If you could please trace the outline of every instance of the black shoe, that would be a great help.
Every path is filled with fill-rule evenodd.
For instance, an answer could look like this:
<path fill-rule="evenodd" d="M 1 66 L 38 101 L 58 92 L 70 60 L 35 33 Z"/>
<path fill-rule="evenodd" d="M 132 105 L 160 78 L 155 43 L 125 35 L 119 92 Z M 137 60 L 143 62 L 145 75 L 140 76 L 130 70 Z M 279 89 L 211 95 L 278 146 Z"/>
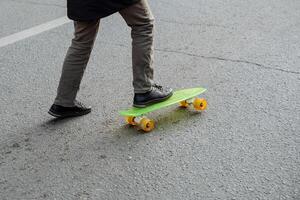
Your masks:
<path fill-rule="evenodd" d="M 75 105 L 72 107 L 66 107 L 58 105 L 53 104 L 48 112 L 51 115 L 57 118 L 60 118 L 73 117 L 85 115 L 91 112 L 91 107 L 87 107 L 80 102 L 76 101 L 75 100 Z"/>
<path fill-rule="evenodd" d="M 170 88 L 163 88 L 162 86 L 155 84 L 152 87 L 151 91 L 145 93 L 139 94 L 135 94 L 134 97 L 134 101 L 133 106 L 136 107 L 142 108 L 155 103 L 161 102 L 168 99 L 169 98 L 173 95 L 173 90 Z"/>

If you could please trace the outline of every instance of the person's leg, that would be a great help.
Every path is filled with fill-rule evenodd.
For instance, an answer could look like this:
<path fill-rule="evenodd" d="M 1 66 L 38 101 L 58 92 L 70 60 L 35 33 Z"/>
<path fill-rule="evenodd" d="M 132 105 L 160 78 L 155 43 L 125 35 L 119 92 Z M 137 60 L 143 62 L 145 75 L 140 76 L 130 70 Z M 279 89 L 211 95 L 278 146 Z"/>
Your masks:
<path fill-rule="evenodd" d="M 154 83 L 153 78 L 153 53 L 154 49 L 153 44 L 154 18 L 149 6 L 147 0 L 141 0 L 139 2 L 120 11 L 120 13 L 128 25 L 132 29 L 131 33 L 132 39 L 132 56 L 133 74 L 134 100 L 133 105 L 136 107 L 144 107 L 153 103 L 163 101 L 169 98 L 173 93 L 171 88 L 164 88 Z"/>
<path fill-rule="evenodd" d="M 152 13 L 146 0 L 141 0 L 140 2 L 126 8 L 120 11 L 120 13 L 128 25 L 132 29 L 131 33 L 132 41 L 132 55 L 133 77 L 133 85 L 135 93 L 144 93 L 151 90 L 151 86 L 153 82 L 153 46 L 154 18 Z"/>
<path fill-rule="evenodd" d="M 57 91 L 57 95 L 55 100 L 48 113 L 53 116 L 63 118 L 61 117 L 66 117 L 79 116 L 87 114 L 91 112 L 91 108 L 85 106 L 81 103 L 76 100 L 76 96 L 79 89 L 82 78 L 90 56 L 99 27 L 100 20 L 95 21 L 87 22 L 74 22 L 75 31 L 71 46 L 69 48 L 64 61 L 63 66 L 62 72 L 59 84 Z"/>
<path fill-rule="evenodd" d="M 74 22 L 75 31 L 71 46 L 69 48 L 64 61 L 63 65 L 62 72 L 59 84 L 57 91 L 57 95 L 54 104 L 66 107 L 70 107 L 74 106 L 75 101 L 77 93 L 79 90 L 81 81 L 90 56 L 99 27 L 99 20 L 95 21 L 87 22 Z"/>

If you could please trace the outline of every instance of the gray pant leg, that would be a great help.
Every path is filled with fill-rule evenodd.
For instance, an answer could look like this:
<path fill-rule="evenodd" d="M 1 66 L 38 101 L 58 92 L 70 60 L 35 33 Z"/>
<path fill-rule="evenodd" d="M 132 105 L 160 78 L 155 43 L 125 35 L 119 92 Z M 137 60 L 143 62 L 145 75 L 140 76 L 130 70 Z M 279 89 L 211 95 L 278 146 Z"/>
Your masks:
<path fill-rule="evenodd" d="M 142 93 L 146 92 L 150 90 L 153 83 L 153 46 L 154 18 L 149 6 L 146 0 L 141 0 L 141 1 L 131 6 L 120 11 L 120 13 L 128 25 L 132 29 L 131 33 L 132 39 L 132 56 L 133 78 L 133 85 L 135 93 Z"/>
<path fill-rule="evenodd" d="M 69 107 L 73 106 L 77 94 L 79 90 L 81 81 L 91 53 L 98 30 L 100 21 L 95 21 L 91 22 L 74 22 L 75 31 L 74 35 L 75 35 L 71 45 L 68 50 L 63 65 L 62 72 L 59 84 L 57 91 L 57 96 L 54 102 L 57 106 L 58 105 Z"/>

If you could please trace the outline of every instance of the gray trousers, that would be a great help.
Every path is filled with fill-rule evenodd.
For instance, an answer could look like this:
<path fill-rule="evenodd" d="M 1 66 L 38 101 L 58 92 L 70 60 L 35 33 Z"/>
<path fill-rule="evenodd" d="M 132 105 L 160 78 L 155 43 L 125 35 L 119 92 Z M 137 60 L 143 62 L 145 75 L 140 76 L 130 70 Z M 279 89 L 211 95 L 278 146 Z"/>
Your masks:
<path fill-rule="evenodd" d="M 140 2 L 133 5 L 120 11 L 119 12 L 126 22 L 131 28 L 132 46 L 132 55 L 133 85 L 135 93 L 143 93 L 149 91 L 153 82 L 153 36 L 154 18 L 147 2 L 147 0 L 141 0 Z M 84 72 L 90 57 L 97 34 L 99 28 L 100 20 L 85 22 L 74 22 L 75 31 L 71 46 L 69 48 L 64 61 L 56 98 L 53 104 L 69 107 L 73 106 L 77 95 Z"/>

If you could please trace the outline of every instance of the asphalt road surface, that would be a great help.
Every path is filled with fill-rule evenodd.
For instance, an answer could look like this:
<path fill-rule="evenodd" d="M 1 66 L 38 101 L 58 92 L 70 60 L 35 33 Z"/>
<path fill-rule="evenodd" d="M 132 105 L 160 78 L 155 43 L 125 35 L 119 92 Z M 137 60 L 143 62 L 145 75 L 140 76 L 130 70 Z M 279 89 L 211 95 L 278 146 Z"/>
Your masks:
<path fill-rule="evenodd" d="M 149 134 L 145 134 L 125 125 L 117 110 L 131 106 L 133 93 L 132 86 L 130 30 L 120 16 L 116 14 L 101 21 L 101 29 L 78 96 L 83 102 L 94 107 L 90 115 L 74 119 L 54 120 L 47 112 L 54 99 L 64 57 L 73 33 L 73 23 L 68 23 L 14 42 L 0 48 L 0 200 L 50 199 L 54 200 L 123 199 L 181 199 L 230 199 L 245 200 L 260 199 L 281 200 L 300 199 L 300 23 L 300 0 L 208 0 L 149 0 L 156 19 L 155 44 L 155 79 L 160 83 L 177 89 L 202 86 L 208 89 L 204 96 L 209 102 L 209 108 L 201 114 L 172 107 L 152 113 L 148 116 L 156 120 L 157 128 Z M 0 46 L 3 38 L 15 38 L 10 36 L 66 16 L 65 0 L 0 0 Z"/>

